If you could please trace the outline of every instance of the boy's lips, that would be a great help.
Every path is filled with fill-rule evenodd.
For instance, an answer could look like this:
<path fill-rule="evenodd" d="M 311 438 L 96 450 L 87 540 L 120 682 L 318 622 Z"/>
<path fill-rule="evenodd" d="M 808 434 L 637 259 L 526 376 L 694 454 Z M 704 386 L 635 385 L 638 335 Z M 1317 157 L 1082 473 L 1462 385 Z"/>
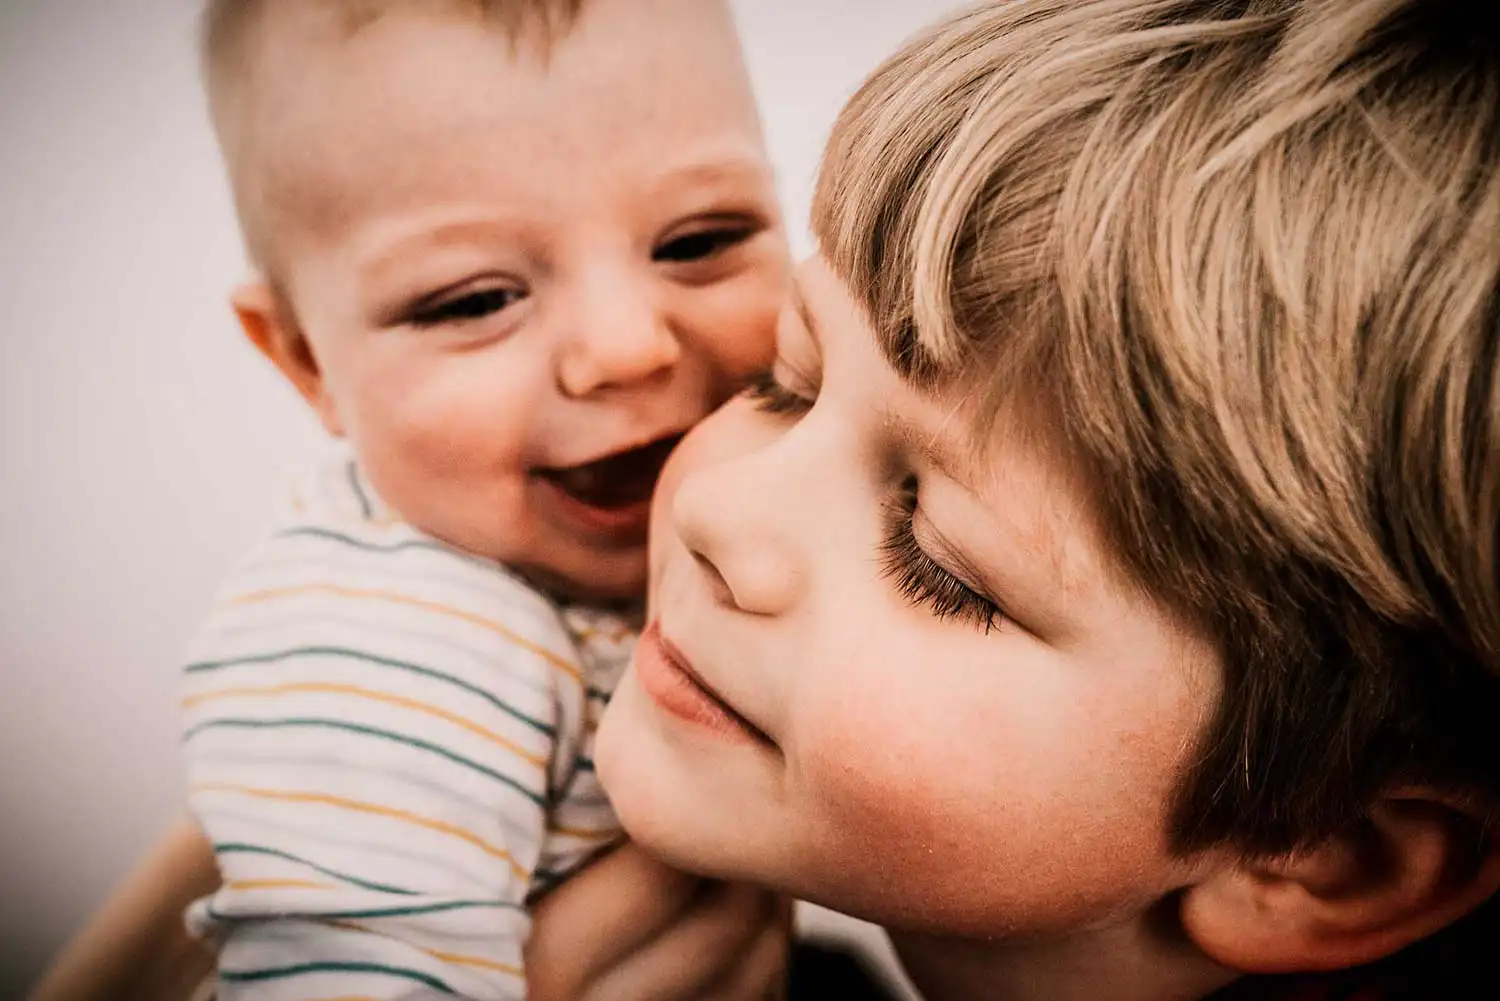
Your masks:
<path fill-rule="evenodd" d="M 569 518 L 592 530 L 611 535 L 644 535 L 652 493 L 666 459 L 683 435 L 675 433 L 642 445 L 616 452 L 588 462 L 566 467 L 537 467 L 533 474 L 554 496 L 559 506 Z"/>
<path fill-rule="evenodd" d="M 680 651 L 662 636 L 658 620 L 653 620 L 642 634 L 637 644 L 634 662 L 637 681 L 649 697 L 663 710 L 679 718 L 734 740 L 747 740 L 763 745 L 774 746 L 769 737 L 732 707 L 703 681 Z"/>

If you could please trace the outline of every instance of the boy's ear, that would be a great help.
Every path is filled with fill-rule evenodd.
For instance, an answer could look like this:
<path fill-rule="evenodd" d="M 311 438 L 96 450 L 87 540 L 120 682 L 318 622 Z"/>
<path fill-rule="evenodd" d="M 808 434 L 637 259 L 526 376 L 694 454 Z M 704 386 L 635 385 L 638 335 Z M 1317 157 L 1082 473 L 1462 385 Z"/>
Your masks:
<path fill-rule="evenodd" d="M 231 294 L 231 306 L 246 336 L 286 377 L 312 408 L 327 431 L 335 437 L 343 437 L 343 427 L 332 398 L 327 392 L 321 370 L 308 342 L 295 319 L 268 283 L 256 282 L 237 287 Z"/>
<path fill-rule="evenodd" d="M 1472 911 L 1500 888 L 1500 844 L 1472 810 L 1450 798 L 1419 791 L 1405 791 L 1384 798 L 1358 826 L 1318 847 L 1276 859 L 1227 864 L 1185 892 L 1181 915 L 1185 932 L 1205 952 L 1222 965 L 1248 973 L 1290 973 L 1344 969 L 1380 959 L 1429 936 Z"/>

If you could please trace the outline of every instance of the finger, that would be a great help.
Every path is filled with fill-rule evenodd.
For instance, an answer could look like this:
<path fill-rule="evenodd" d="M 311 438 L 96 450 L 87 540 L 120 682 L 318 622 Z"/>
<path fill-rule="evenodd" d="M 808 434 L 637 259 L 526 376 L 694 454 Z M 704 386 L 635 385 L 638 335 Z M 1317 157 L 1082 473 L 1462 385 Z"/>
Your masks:
<path fill-rule="evenodd" d="M 554 987 L 563 992 L 558 997 L 612 968 L 673 925 L 692 903 L 703 880 L 668 867 L 628 842 L 566 880 L 536 906 L 533 929 L 526 951 L 526 966 L 537 971 L 540 986 L 547 987 L 546 997 Z"/>
<path fill-rule="evenodd" d="M 661 935 L 627 957 L 620 964 L 592 983 L 589 997 L 601 1001 L 665 1001 L 669 999 L 696 999 L 710 982 L 745 949 L 772 916 L 762 892 L 746 885 L 705 882 L 691 907 L 686 910 Z"/>
<path fill-rule="evenodd" d="M 723 977 L 726 967 L 736 964 L 767 927 L 781 922 L 779 901 L 765 891 L 742 884 L 707 883 L 696 902 L 669 929 L 594 982 L 588 997 L 606 1001 L 697 1001 L 710 984 Z"/>
<path fill-rule="evenodd" d="M 780 918 L 764 928 L 736 964 L 730 965 L 702 996 L 701 1001 L 784 1001 L 788 987 L 788 970 L 792 933 L 790 901 L 786 903 L 784 920 Z"/>

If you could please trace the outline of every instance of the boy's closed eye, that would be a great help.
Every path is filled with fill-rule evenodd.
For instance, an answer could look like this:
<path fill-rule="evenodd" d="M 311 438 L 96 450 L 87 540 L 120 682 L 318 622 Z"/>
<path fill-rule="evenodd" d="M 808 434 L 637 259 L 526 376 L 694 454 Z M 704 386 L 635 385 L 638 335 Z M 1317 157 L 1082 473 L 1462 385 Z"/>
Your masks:
<path fill-rule="evenodd" d="M 919 501 L 915 476 L 902 483 L 899 492 L 882 506 L 884 538 L 879 549 L 883 576 L 892 581 L 905 599 L 915 606 L 926 607 L 940 620 L 954 620 L 974 626 L 989 634 L 1010 619 L 999 604 L 959 574 L 947 568 L 925 550 L 916 537 L 915 523 Z M 816 398 L 788 387 L 769 368 L 751 377 L 743 392 L 762 412 L 796 419 L 812 409 Z"/>
<path fill-rule="evenodd" d="M 885 537 L 880 549 L 882 574 L 894 583 L 904 598 L 913 605 L 928 608 L 938 620 L 953 620 L 979 628 L 987 634 L 1011 620 L 1002 607 L 979 588 L 929 554 L 917 539 L 915 525 L 918 508 L 917 480 L 913 477 L 902 485 L 900 492 L 883 506 L 883 516 Z"/>

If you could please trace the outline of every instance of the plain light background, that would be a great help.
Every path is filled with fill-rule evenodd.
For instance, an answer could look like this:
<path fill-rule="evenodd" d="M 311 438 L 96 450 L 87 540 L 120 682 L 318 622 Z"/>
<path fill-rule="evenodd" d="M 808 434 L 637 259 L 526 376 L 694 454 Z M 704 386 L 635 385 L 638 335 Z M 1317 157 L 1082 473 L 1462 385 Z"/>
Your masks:
<path fill-rule="evenodd" d="M 245 273 L 228 196 L 202 106 L 192 43 L 197 0 L 0 0 L 0 432 L 0 925 L 0 998 L 16 995 L 181 808 L 175 664 L 222 573 L 253 539 L 276 486 L 305 464 L 320 439 L 300 404 L 243 341 L 225 305 L 225 292 Z M 798 253 L 808 248 L 804 224 L 816 164 L 827 128 L 858 80 L 907 35 L 953 5 L 951 0 L 737 0 L 736 7 Z"/>

